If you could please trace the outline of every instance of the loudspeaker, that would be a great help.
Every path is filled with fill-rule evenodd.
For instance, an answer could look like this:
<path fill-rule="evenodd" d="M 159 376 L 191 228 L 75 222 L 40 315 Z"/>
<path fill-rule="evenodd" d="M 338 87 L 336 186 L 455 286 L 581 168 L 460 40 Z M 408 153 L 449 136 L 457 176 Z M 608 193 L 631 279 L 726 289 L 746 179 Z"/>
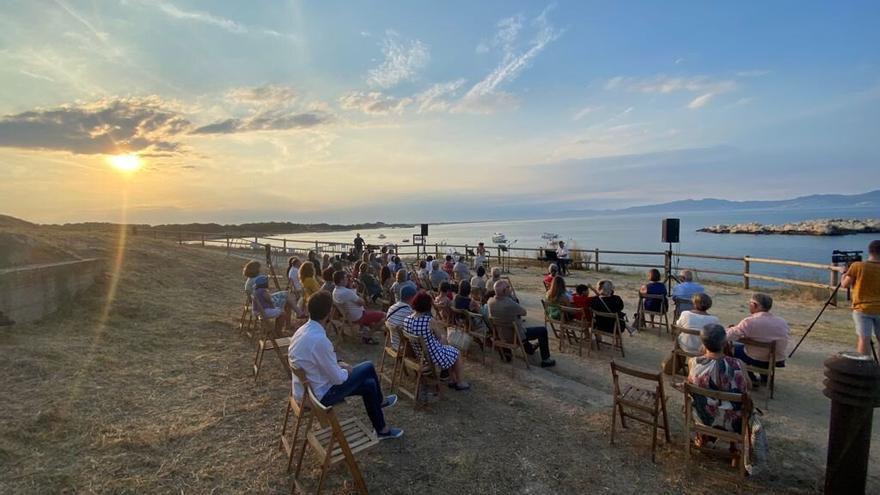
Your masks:
<path fill-rule="evenodd" d="M 427 236 L 428 234 L 428 224 L 421 224 L 421 235 L 423 236 Z"/>
<path fill-rule="evenodd" d="M 668 218 L 662 220 L 662 243 L 680 243 L 679 239 L 680 219 L 676 218 Z"/>

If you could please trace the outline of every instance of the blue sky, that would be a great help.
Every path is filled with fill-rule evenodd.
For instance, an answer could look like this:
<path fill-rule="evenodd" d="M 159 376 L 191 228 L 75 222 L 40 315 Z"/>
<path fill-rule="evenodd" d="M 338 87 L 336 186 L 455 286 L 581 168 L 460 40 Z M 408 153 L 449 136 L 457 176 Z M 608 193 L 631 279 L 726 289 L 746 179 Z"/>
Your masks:
<path fill-rule="evenodd" d="M 688 198 L 771 199 L 821 192 L 858 193 L 879 185 L 880 85 L 880 5 L 873 2 L 313 2 L 200 2 L 180 0 L 12 1 L 0 21 L 0 212 L 44 222 L 118 220 L 123 204 L 129 221 L 150 222 L 285 220 L 300 221 L 430 221 L 514 217 L 526 211 L 549 215 L 562 210 L 619 207 Z M 141 169 L 124 174 L 108 165 L 116 155 L 137 155 Z"/>

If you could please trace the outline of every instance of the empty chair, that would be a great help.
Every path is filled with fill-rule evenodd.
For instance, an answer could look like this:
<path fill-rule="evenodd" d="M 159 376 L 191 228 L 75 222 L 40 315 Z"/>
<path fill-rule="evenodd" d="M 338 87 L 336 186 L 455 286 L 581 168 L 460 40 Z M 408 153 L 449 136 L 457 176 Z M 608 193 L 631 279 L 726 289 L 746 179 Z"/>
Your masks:
<path fill-rule="evenodd" d="M 613 359 L 610 364 L 613 378 L 614 399 L 612 411 L 612 420 L 611 441 L 613 445 L 616 431 L 617 418 L 619 417 L 621 425 L 625 428 L 627 418 L 652 426 L 652 461 L 656 463 L 657 430 L 663 429 L 666 443 L 671 442 L 667 415 L 665 394 L 662 373 L 649 371 L 631 366 L 617 363 Z M 624 375 L 648 383 L 649 388 L 637 387 L 629 383 L 621 384 L 620 375 Z"/>

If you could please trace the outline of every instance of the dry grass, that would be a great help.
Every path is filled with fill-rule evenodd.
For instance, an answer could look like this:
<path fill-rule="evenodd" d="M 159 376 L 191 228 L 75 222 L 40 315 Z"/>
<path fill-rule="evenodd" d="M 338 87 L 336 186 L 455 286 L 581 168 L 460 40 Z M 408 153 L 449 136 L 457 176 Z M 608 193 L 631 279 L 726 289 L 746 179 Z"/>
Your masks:
<path fill-rule="evenodd" d="M 291 486 L 277 444 L 288 386 L 273 357 L 267 357 L 262 382 L 254 386 L 250 371 L 253 349 L 234 329 L 241 298 L 240 259 L 228 258 L 214 251 L 137 237 L 127 247 L 119 289 L 105 322 L 100 320 L 110 280 L 104 280 L 69 307 L 42 322 L 6 328 L 0 336 L 1 373 L 0 402 L 0 493 L 98 492 L 109 493 L 286 493 Z M 680 400 L 672 396 L 669 407 L 675 443 L 661 450 L 657 465 L 650 463 L 650 443 L 640 426 L 622 434 L 618 446 L 609 446 L 608 354 L 585 358 L 558 354 L 559 366 L 553 371 L 534 369 L 530 372 L 496 362 L 492 369 L 470 361 L 465 370 L 475 389 L 466 393 L 450 392 L 426 410 L 415 411 L 407 400 L 388 412 L 389 422 L 407 430 L 403 440 L 383 442 L 360 459 L 368 483 L 374 493 L 682 493 L 731 492 L 730 469 L 714 461 L 698 460 L 689 471 L 683 467 Z M 795 435 L 788 431 L 824 429 L 823 403 L 799 415 L 782 411 L 782 404 L 816 402 L 816 392 L 784 375 L 779 398 L 772 403 L 768 424 L 773 452 L 769 470 L 744 484 L 748 493 L 818 493 L 822 469 L 821 446 L 810 434 Z M 113 257 L 114 237 L 40 231 L 31 234 L 76 252 Z M 651 367 L 669 346 L 669 338 L 647 335 L 628 340 L 627 360 Z M 353 344 L 350 340 L 337 344 L 341 357 L 352 362 L 377 358 L 380 349 Z M 527 286 L 539 269 L 515 274 L 518 290 L 534 309 L 538 290 Z M 330 492 L 348 493 L 343 468 L 331 475 Z M 359 401 L 352 399 L 339 413 L 364 415 Z M 618 285 L 628 292 L 639 281 L 621 277 Z M 880 487 L 873 475 L 868 486 Z"/>

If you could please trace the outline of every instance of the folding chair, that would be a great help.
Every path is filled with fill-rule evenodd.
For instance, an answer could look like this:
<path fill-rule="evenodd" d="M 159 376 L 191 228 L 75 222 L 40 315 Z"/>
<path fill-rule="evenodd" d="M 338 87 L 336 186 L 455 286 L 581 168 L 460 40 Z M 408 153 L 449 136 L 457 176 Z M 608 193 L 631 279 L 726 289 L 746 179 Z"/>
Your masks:
<path fill-rule="evenodd" d="M 251 295 L 246 293 L 246 300 L 243 307 L 240 319 L 239 329 L 239 333 L 246 335 L 249 339 L 253 339 L 254 325 L 253 302 Z"/>
<path fill-rule="evenodd" d="M 300 452 L 295 472 L 292 493 L 305 492 L 304 488 L 299 481 L 303 458 L 310 446 L 315 451 L 321 460 L 321 471 L 315 494 L 320 494 L 328 471 L 334 465 L 344 462 L 348 468 L 358 493 L 367 494 L 368 490 L 354 455 L 378 445 L 379 441 L 373 429 L 364 425 L 358 418 L 354 417 L 339 421 L 332 407 L 325 406 L 317 399 L 312 390 L 307 389 L 308 400 L 304 404 L 311 412 L 306 429 L 307 433 L 303 448 Z M 323 428 L 312 432 L 312 425 L 315 418 Z"/>
<path fill-rule="evenodd" d="M 625 357 L 625 353 L 623 344 L 621 324 L 619 315 L 615 313 L 610 313 L 598 311 L 594 309 L 592 312 L 591 342 L 595 341 L 597 350 L 600 350 L 601 338 L 602 335 L 609 336 L 613 339 L 611 345 L 613 349 L 620 349 L 621 357 Z M 610 333 L 598 328 L 599 319 L 604 319 L 613 320 L 613 331 Z"/>
<path fill-rule="evenodd" d="M 304 370 L 293 365 L 292 368 L 292 373 L 300 382 L 303 386 L 304 394 L 298 403 L 291 392 L 288 396 L 288 401 L 281 432 L 280 444 L 280 448 L 285 451 L 288 459 L 286 470 L 289 473 L 291 469 L 301 429 L 310 413 L 310 409 L 308 406 L 308 392 L 312 387 L 306 378 Z M 293 429 L 292 438 L 288 439 L 288 426 L 290 423 L 291 412 L 295 415 L 296 419 Z"/>
<path fill-rule="evenodd" d="M 667 314 L 668 312 L 668 302 L 666 296 L 655 294 L 640 294 L 636 322 L 636 326 L 640 331 L 644 330 L 657 329 L 660 336 L 660 329 L 665 328 L 668 334 L 671 330 Z M 659 301 L 661 309 L 660 311 L 652 311 L 646 309 L 646 302 L 650 300 Z"/>
<path fill-rule="evenodd" d="M 506 349 L 510 351 L 514 357 L 520 355 L 524 362 L 527 370 L 530 370 L 530 365 L 527 354 L 525 352 L 521 338 L 515 322 L 502 320 L 495 317 L 490 317 L 492 333 L 492 344 L 491 348 L 493 353 L 497 349 L 502 350 Z"/>
<path fill-rule="evenodd" d="M 699 339 L 700 335 L 700 331 L 674 325 L 672 327 L 673 335 L 672 366 L 672 375 L 673 379 L 679 376 L 686 378 L 688 374 L 687 369 L 687 361 L 692 357 L 698 357 L 704 354 L 701 352 L 692 353 L 682 348 L 678 338 L 681 335 L 687 335 L 695 337 Z"/>
<path fill-rule="evenodd" d="M 560 319 L 554 319 L 550 316 L 549 305 L 545 299 L 541 299 L 542 308 L 544 314 L 545 326 L 551 330 L 559 342 L 559 350 L 562 351 L 563 341 L 563 335 L 560 328 L 564 322 Z"/>
<path fill-rule="evenodd" d="M 400 328 L 385 321 L 385 336 L 382 354 L 380 359 L 378 373 L 380 380 L 384 379 L 388 381 L 390 386 L 390 390 L 393 394 L 397 386 L 398 376 L 402 368 L 403 354 L 400 350 L 401 344 L 399 336 Z M 393 363 L 392 370 L 389 376 L 385 370 L 385 362 L 386 358 L 390 358 Z"/>
<path fill-rule="evenodd" d="M 278 358 L 285 373 L 290 377 L 291 371 L 286 352 L 282 352 L 282 349 L 288 349 L 292 337 L 282 337 L 276 329 L 275 320 L 265 317 L 262 307 L 259 302 L 255 300 L 258 311 L 256 318 L 259 331 L 257 339 L 256 352 L 253 366 L 254 378 L 255 382 L 258 381 L 264 355 L 267 350 L 272 350 Z"/>
<path fill-rule="evenodd" d="M 689 299 L 685 298 L 673 297 L 672 300 L 673 300 L 674 308 L 673 321 L 677 322 L 680 316 L 683 311 L 688 311 L 693 309 L 693 302 Z"/>
<path fill-rule="evenodd" d="M 627 428 L 626 418 L 652 426 L 652 462 L 656 462 L 657 430 L 663 428 L 666 443 L 671 443 L 666 406 L 666 396 L 664 390 L 662 372 L 653 372 L 627 365 L 616 363 L 613 359 L 610 364 L 613 378 L 614 398 L 612 414 L 611 444 L 614 444 L 617 420 L 618 415 L 622 427 Z M 639 388 L 627 383 L 621 388 L 620 379 L 620 374 L 651 382 L 653 389 Z"/>
<path fill-rule="evenodd" d="M 769 399 L 774 398 L 775 380 L 775 374 L 777 358 L 776 347 L 776 341 L 765 342 L 747 338 L 742 338 L 736 341 L 750 347 L 756 347 L 765 349 L 769 355 L 768 364 L 768 368 L 763 368 L 742 362 L 745 370 L 760 376 L 767 375 L 768 379 L 769 394 L 766 399 L 765 405 L 769 407 Z"/>
<path fill-rule="evenodd" d="M 563 338 L 560 341 L 560 351 L 563 351 L 563 343 L 577 347 L 579 356 L 583 356 L 583 344 L 587 343 L 588 357 L 591 353 L 591 320 L 587 318 L 585 309 L 580 308 L 560 306 L 563 316 L 562 320 L 559 324 L 559 329 Z"/>
<path fill-rule="evenodd" d="M 751 432 L 750 419 L 752 413 L 753 405 L 747 394 L 728 393 L 700 388 L 686 382 L 684 386 L 685 400 L 685 444 L 686 452 L 685 463 L 689 464 L 692 451 L 697 450 L 712 455 L 729 459 L 738 464 L 740 476 L 744 478 L 747 474 L 746 465 L 749 458 Z M 693 404 L 694 396 L 700 396 L 720 402 L 724 401 L 741 405 L 741 432 L 738 433 L 704 425 L 696 420 L 693 410 Z M 733 453 L 726 449 L 715 449 L 704 445 L 700 446 L 695 446 L 691 434 L 692 430 L 694 433 L 714 437 L 718 440 L 732 442 L 740 446 L 739 452 Z"/>
<path fill-rule="evenodd" d="M 428 405 L 427 394 L 422 402 L 421 385 L 432 385 L 436 387 L 438 397 L 442 396 L 442 382 L 440 378 L 440 370 L 430 359 L 427 353 L 427 347 L 423 337 L 401 330 L 402 364 L 402 371 L 408 371 L 414 374 L 413 390 L 406 389 L 402 379 L 398 384 L 399 391 L 404 395 L 414 400 L 415 406 Z"/>
<path fill-rule="evenodd" d="M 465 311 L 469 321 L 469 325 L 466 330 L 471 336 L 474 342 L 480 347 L 481 353 L 481 363 L 485 364 L 486 353 L 491 345 L 491 329 L 489 324 L 485 319 L 482 314 L 469 311 Z"/>

